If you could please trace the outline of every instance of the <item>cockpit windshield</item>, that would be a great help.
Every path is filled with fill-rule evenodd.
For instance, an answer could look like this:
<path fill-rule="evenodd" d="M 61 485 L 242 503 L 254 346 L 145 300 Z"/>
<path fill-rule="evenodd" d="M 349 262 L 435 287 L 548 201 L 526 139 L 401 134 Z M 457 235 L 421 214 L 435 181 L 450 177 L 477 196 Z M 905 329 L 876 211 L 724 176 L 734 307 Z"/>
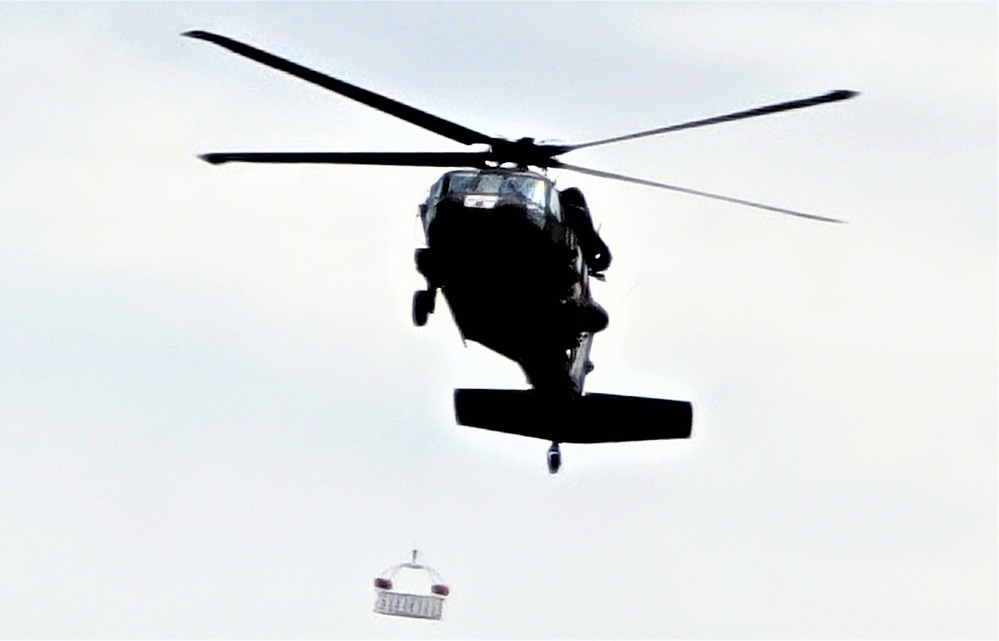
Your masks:
<path fill-rule="evenodd" d="M 511 198 L 542 209 L 547 206 L 547 184 L 544 179 L 530 175 L 511 173 L 455 172 L 448 175 L 448 193 L 460 196 L 471 195 L 483 195 L 496 196 L 502 199 Z"/>

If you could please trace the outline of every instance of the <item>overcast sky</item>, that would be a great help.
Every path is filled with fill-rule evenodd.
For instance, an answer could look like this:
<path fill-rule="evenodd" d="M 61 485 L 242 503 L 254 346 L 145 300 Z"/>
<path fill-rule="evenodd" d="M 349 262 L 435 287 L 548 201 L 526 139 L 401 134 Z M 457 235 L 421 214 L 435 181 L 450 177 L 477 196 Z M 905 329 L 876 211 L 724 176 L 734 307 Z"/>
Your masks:
<path fill-rule="evenodd" d="M 318 3 L 0 3 L 0 637 L 985 637 L 997 635 L 997 11 L 995 3 Z M 415 209 L 440 171 L 415 168 L 208 166 L 196 154 L 222 150 L 460 151 L 462 146 L 179 33 L 204 28 L 239 39 L 488 134 L 580 142 L 842 89 L 861 91 L 857 99 L 784 114 L 579 151 L 568 162 L 846 219 L 847 225 L 822 224 L 597 178 L 552 171 L 558 185 L 582 187 L 616 260 L 594 293 L 610 313 L 611 325 L 595 341 L 588 390 L 690 400 L 696 410 L 689 442 L 564 446 L 564 470 L 549 477 L 544 442 L 454 426 L 453 387 L 524 388 L 518 367 L 474 344 L 464 347 L 444 306 L 419 330 L 410 321 L 411 292 L 423 285 L 411 258 L 420 240 Z M 372 578 L 417 548 L 453 588 L 439 624 L 377 616 Z"/>

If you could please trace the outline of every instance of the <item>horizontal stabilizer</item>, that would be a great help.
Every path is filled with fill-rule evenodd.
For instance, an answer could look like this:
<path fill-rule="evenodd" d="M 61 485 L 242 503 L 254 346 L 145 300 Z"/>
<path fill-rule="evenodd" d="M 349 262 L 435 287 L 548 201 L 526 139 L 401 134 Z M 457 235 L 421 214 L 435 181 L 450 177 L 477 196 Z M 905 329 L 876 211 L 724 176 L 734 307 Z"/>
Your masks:
<path fill-rule="evenodd" d="M 460 425 L 537 438 L 562 443 L 597 443 L 689 438 L 692 430 L 692 405 L 688 402 L 604 394 L 588 394 L 572 400 L 560 399 L 525 390 L 457 389 L 454 396 L 456 420 Z"/>

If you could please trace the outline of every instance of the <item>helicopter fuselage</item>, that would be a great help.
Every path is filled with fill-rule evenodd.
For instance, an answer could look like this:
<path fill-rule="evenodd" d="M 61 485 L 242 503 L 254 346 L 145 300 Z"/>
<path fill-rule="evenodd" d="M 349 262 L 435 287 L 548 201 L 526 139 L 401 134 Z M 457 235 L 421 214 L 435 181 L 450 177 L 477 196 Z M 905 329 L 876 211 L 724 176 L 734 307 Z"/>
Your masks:
<path fill-rule="evenodd" d="M 427 280 L 428 288 L 414 297 L 414 319 L 419 326 L 424 323 L 437 289 L 442 291 L 463 339 L 474 341 L 518 363 L 535 390 L 581 395 L 585 374 L 590 370 L 589 350 L 593 334 L 607 327 L 607 314 L 591 297 L 586 253 L 580 239 L 588 237 L 588 229 L 566 217 L 559 191 L 546 176 L 532 172 L 491 169 L 451 171 L 437 180 L 420 210 L 427 247 L 417 251 L 417 268 Z"/>

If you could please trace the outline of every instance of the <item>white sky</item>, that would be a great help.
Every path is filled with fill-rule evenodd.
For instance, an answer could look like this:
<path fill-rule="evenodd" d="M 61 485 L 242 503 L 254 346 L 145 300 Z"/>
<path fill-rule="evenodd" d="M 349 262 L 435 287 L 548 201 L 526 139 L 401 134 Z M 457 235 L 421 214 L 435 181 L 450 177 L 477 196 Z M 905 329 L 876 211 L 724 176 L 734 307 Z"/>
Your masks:
<path fill-rule="evenodd" d="M 0 8 L 0 607 L 0 637 L 985 637 L 997 634 L 997 115 L 996 3 L 184 4 L 2 4 Z M 589 390 L 692 400 L 695 436 L 688 442 L 564 447 L 564 470 L 550 478 L 544 464 L 545 442 L 454 427 L 450 391 L 456 387 L 523 387 L 518 367 L 475 345 L 464 348 L 446 312 L 418 330 L 409 321 L 411 292 L 423 283 L 412 267 L 416 205 L 440 172 L 434 169 L 204 165 L 195 154 L 215 150 L 462 150 L 459 145 L 179 33 L 196 27 L 229 35 L 489 134 L 584 141 L 846 88 L 863 92 L 855 101 L 577 152 L 565 161 L 847 219 L 849 226 L 824 225 L 586 176 L 555 174 L 561 184 L 582 187 L 616 259 L 595 295 L 611 313 L 611 326 L 596 341 Z M 373 577 L 416 545 L 453 588 L 440 624 L 373 615 Z"/>

